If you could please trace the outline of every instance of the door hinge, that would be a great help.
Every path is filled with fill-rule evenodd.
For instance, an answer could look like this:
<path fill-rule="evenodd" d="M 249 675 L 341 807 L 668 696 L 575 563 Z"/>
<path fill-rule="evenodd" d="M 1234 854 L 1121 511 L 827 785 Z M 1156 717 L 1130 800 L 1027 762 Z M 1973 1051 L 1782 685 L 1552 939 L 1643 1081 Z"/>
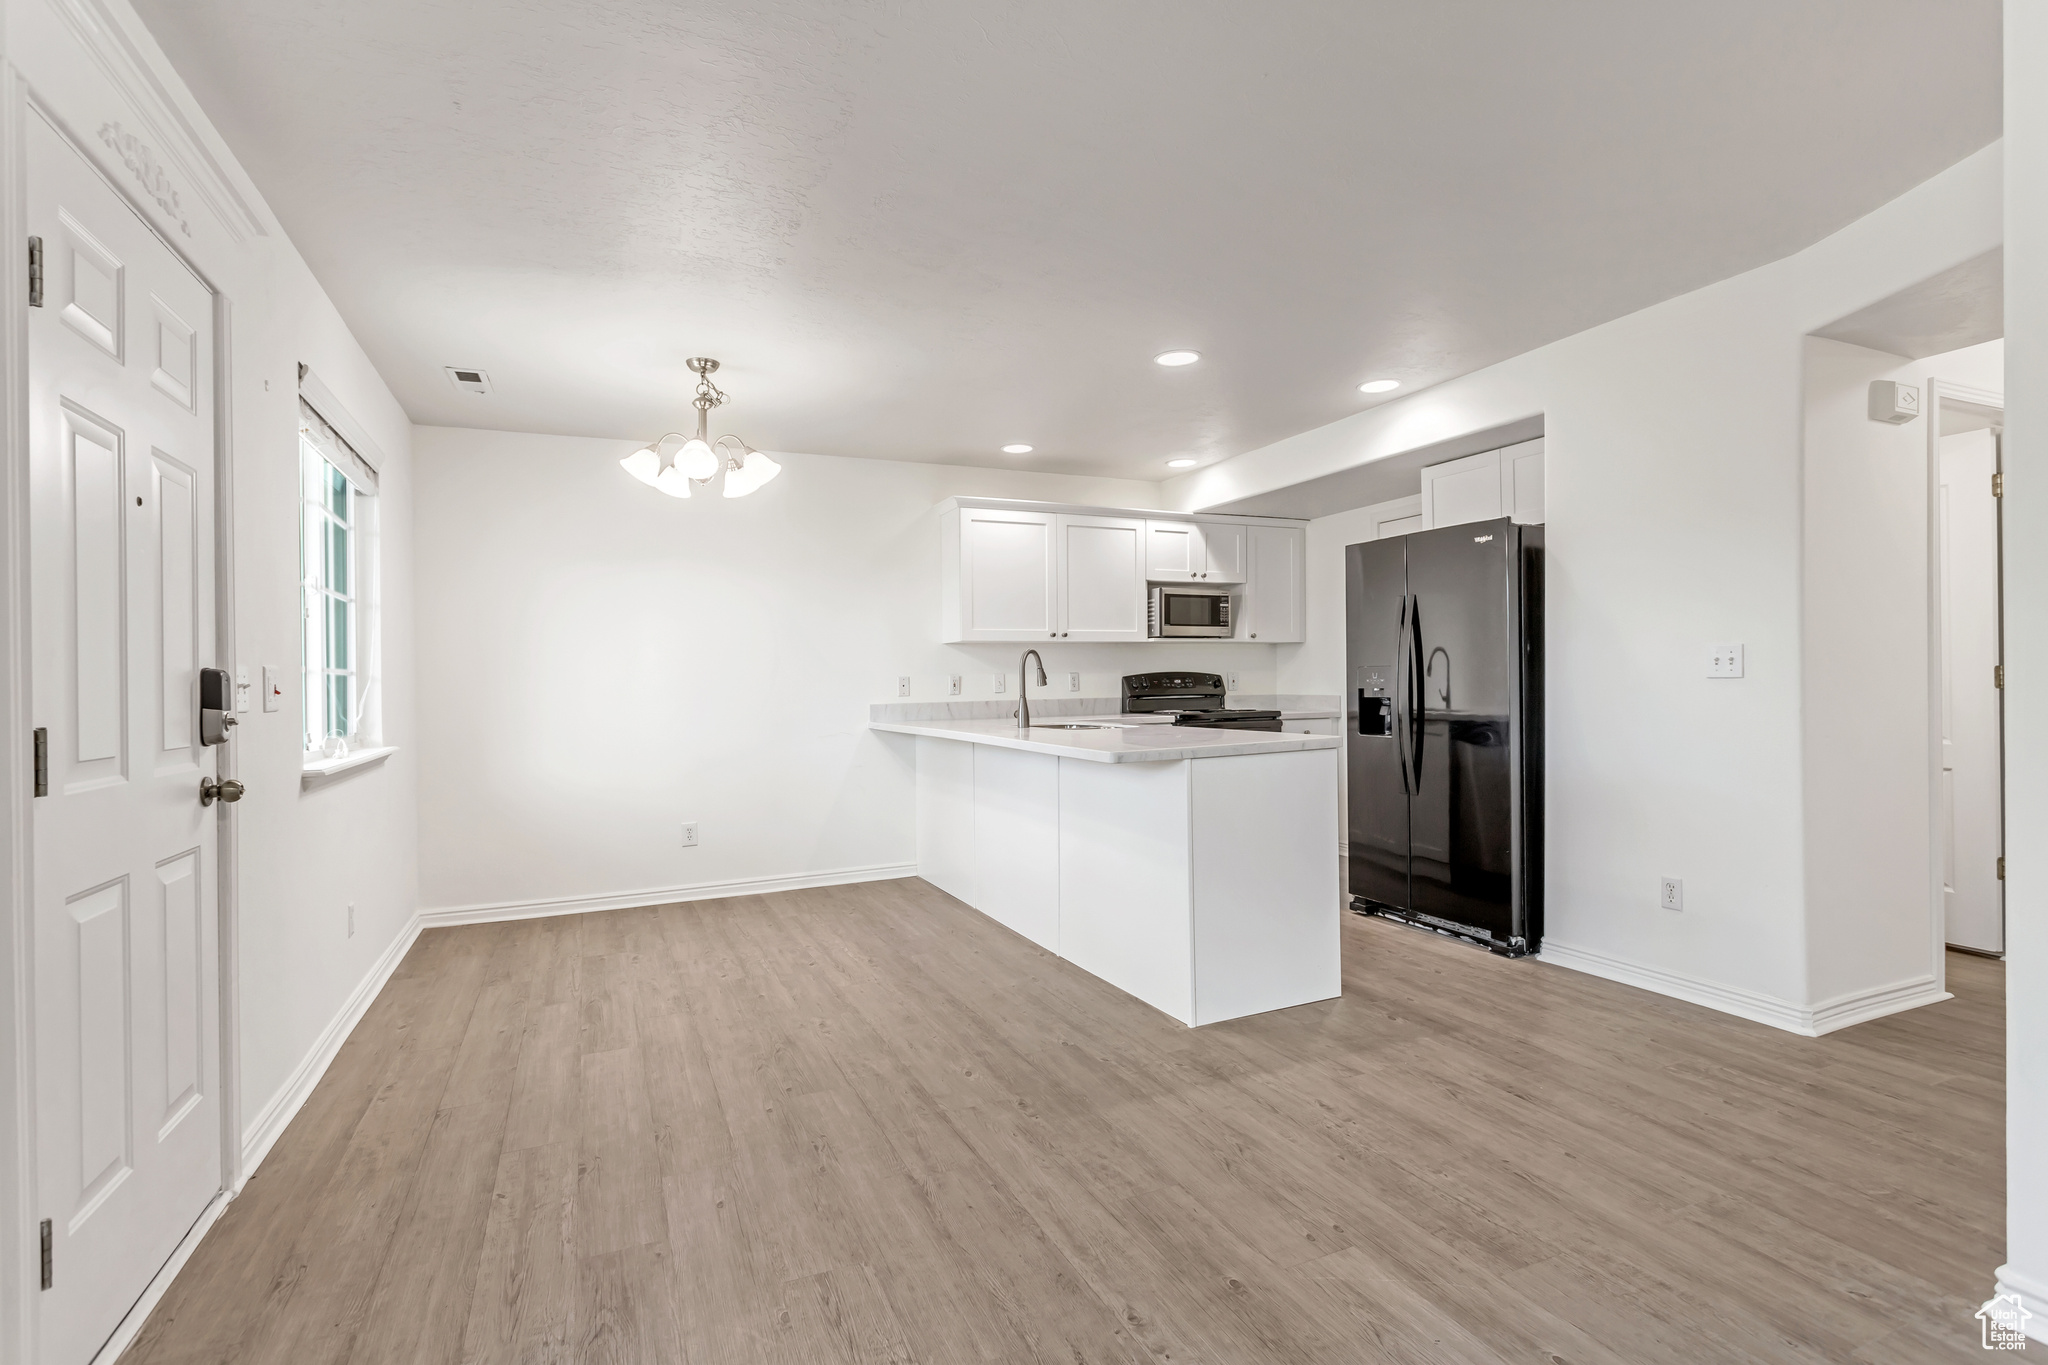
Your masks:
<path fill-rule="evenodd" d="M 43 1290 L 50 1290 L 54 1284 L 53 1261 L 53 1230 L 52 1219 L 43 1219 L 40 1226 L 40 1283 Z"/>
<path fill-rule="evenodd" d="M 1994 498 L 2002 497 L 2003 491 L 2003 476 L 2001 471 L 1992 475 L 1992 494 Z"/>
<path fill-rule="evenodd" d="M 1996 861 L 1997 865 L 1996 872 L 1996 879 L 2002 881 L 2005 879 L 2005 860 L 2003 856 L 1999 856 Z"/>
<path fill-rule="evenodd" d="M 2002 689 L 2004 685 L 2004 671 L 2002 665 L 1994 665 L 1994 688 L 1998 689 Z"/>
<path fill-rule="evenodd" d="M 29 256 L 29 307 L 43 307 L 44 288 L 43 241 L 39 236 L 32 236 L 28 238 Z"/>
<path fill-rule="evenodd" d="M 33 752 L 34 796 L 40 798 L 48 795 L 49 770 L 48 757 L 48 732 L 46 727 L 36 727 L 33 732 Z"/>

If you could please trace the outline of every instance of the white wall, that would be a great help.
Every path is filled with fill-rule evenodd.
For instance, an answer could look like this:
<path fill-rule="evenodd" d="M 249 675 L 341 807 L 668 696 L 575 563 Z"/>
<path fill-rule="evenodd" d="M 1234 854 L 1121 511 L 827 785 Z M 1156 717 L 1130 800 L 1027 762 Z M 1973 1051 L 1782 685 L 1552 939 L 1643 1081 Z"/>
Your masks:
<path fill-rule="evenodd" d="M 2048 1145 L 2048 85 L 2039 76 L 2048 66 L 2048 6 L 2037 0 L 2012 0 L 2005 6 L 2006 250 L 2007 411 L 2005 520 L 2007 820 L 2007 1264 L 2000 1271 L 2001 1288 L 2022 1291 L 2035 1315 L 2028 1326 L 2048 1342 L 2048 1167 L 2041 1158 Z"/>
<path fill-rule="evenodd" d="M 1993 146 L 1804 252 L 1489 368 L 1165 484 L 1172 505 L 1190 509 L 1218 505 L 1540 413 L 1546 429 L 1547 683 L 1547 941 L 1584 966 L 1787 1027 L 1810 1027 L 1802 760 L 1803 338 L 1808 332 L 1999 244 L 2001 150 Z M 1279 690 L 1329 692 L 1341 673 L 1341 632 L 1331 637 L 1331 597 L 1311 586 L 1312 642 L 1278 650 Z M 1749 676 L 1736 683 L 1705 678 L 1704 655 L 1713 643 L 1745 643 Z M 1657 908 L 1661 876 L 1685 880 L 1684 912 Z M 1312 525 L 1312 555 L 1331 540 Z"/>
<path fill-rule="evenodd" d="M 297 432 L 297 364 L 309 362 L 384 450 L 382 516 L 386 735 L 402 749 L 386 767 L 319 793 L 300 794 L 300 720 L 296 695 L 276 714 L 251 710 L 235 733 L 231 759 L 249 792 L 227 817 L 235 832 L 238 913 L 227 921 L 240 981 L 237 1074 L 230 1079 L 245 1147 L 306 1067 L 411 923 L 416 904 L 416 832 L 412 684 L 410 424 L 254 187 L 126 4 L 107 0 L 91 23 L 70 21 L 89 13 L 30 0 L 8 0 L 5 15 L 6 56 L 26 85 L 9 86 L 8 127 L 30 116 L 18 98 L 31 94 L 169 242 L 220 291 L 227 304 L 226 422 L 232 462 L 236 655 L 225 667 L 277 665 L 295 680 L 299 652 Z M 99 133 L 117 126 L 148 148 L 149 189 Z M 6 177 L 20 173 L 11 139 L 0 159 Z M 9 462 L 22 459 L 18 420 L 10 432 Z M 356 902 L 356 935 L 345 933 L 345 904 Z"/>
<path fill-rule="evenodd" d="M 587 899 L 908 865 L 915 860 L 912 744 L 865 729 L 870 703 L 896 701 L 896 677 L 913 677 L 913 701 L 946 701 L 948 675 L 964 674 L 963 700 L 993 699 L 993 675 L 1005 672 L 1014 699 L 1022 646 L 939 644 L 939 501 L 965 494 L 1157 507 L 1156 484 L 781 453 L 783 475 L 749 498 L 672 500 L 633 481 L 616 462 L 634 443 L 440 428 L 417 429 L 422 906 L 436 908 Z M 1192 642 L 1166 645 L 1049 645 L 1042 649 L 1054 697 L 1115 696 L 1123 673 L 1181 666 L 1240 672 L 1240 691 L 1271 692 L 1273 645 Z M 680 847 L 679 825 L 699 822 L 700 847 Z M 1065 690 L 1071 669 L 1083 672 L 1082 692 Z"/>
<path fill-rule="evenodd" d="M 1997 341 L 1915 361 L 1842 342 L 1809 336 L 1805 341 L 1803 777 L 1806 795 L 1805 921 L 1809 967 L 1808 1000 L 1817 1003 L 1891 986 L 1941 981 L 1945 966 L 1933 889 L 1940 859 L 1930 840 L 1932 747 L 1929 415 L 1894 426 L 1867 417 L 1867 386 L 1878 379 L 1914 384 L 1927 397 L 1936 378 L 1994 392 L 2003 389 L 2003 344 Z"/>

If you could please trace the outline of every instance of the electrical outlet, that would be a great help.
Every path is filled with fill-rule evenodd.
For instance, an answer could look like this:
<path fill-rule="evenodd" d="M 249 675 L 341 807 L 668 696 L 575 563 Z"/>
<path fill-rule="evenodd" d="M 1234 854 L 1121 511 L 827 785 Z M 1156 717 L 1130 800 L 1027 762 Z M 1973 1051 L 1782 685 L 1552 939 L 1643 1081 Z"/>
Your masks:
<path fill-rule="evenodd" d="M 1660 904 L 1662 908 L 1674 911 L 1683 911 L 1683 892 L 1682 879 L 1662 878 Z"/>
<path fill-rule="evenodd" d="M 683 823 L 681 827 L 681 847 L 692 848 L 698 846 L 698 825 L 695 821 Z"/>
<path fill-rule="evenodd" d="M 998 673 L 1000 674 L 994 675 L 993 690 L 995 694 L 1000 695 L 1005 692 L 1006 684 L 1006 674 Z"/>
<path fill-rule="evenodd" d="M 1744 674 L 1744 645 L 1737 643 L 1711 646 L 1707 672 L 1709 678 L 1742 678 Z"/>
<path fill-rule="evenodd" d="M 911 678 L 907 676 L 899 676 L 897 683 L 897 696 L 902 697 L 909 697 L 911 693 Z"/>
<path fill-rule="evenodd" d="M 355 932 L 355 907 L 353 903 L 348 903 L 346 909 L 346 936 L 352 938 Z"/>
<path fill-rule="evenodd" d="M 1068 675 L 1068 692 L 1079 692 L 1081 688 L 1081 674 L 1077 671 L 1070 671 Z"/>
<path fill-rule="evenodd" d="M 950 695 L 959 696 L 962 692 L 962 675 L 950 675 Z"/>

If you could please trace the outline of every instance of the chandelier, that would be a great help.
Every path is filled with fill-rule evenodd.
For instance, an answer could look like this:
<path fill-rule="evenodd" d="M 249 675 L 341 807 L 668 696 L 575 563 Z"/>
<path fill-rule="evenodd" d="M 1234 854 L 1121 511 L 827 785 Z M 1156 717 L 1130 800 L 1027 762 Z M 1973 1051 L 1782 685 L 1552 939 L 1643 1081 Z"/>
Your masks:
<path fill-rule="evenodd" d="M 697 411 L 697 430 L 693 438 L 672 432 L 622 458 L 621 466 L 635 478 L 677 499 L 691 497 L 691 485 L 708 485 L 723 471 L 725 475 L 723 494 L 727 498 L 744 497 L 779 475 L 782 467 L 735 435 L 721 435 L 715 442 L 708 439 L 708 411 L 726 402 L 728 397 L 712 383 L 709 376 L 718 370 L 720 361 L 701 357 L 687 360 L 687 368 L 699 377 L 693 403 Z M 670 442 L 679 443 L 670 452 Z"/>

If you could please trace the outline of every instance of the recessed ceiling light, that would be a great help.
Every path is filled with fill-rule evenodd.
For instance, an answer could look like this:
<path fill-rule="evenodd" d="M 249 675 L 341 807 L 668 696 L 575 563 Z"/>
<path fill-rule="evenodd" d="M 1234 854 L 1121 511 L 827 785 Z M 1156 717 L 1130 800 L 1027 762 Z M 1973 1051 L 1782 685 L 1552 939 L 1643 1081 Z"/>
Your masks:
<path fill-rule="evenodd" d="M 1391 391 L 1399 387 L 1401 381 L 1393 379 L 1373 379 L 1359 385 L 1360 392 L 1371 394 L 1377 394 Z"/>
<path fill-rule="evenodd" d="M 1198 463 L 1197 459 L 1184 457 L 1167 460 L 1166 465 L 1173 468 L 1185 468 L 1194 466 Z"/>
<path fill-rule="evenodd" d="M 1033 449 L 1032 445 L 1019 443 L 1002 446 L 1002 453 L 1017 455 L 1032 453 Z"/>
<path fill-rule="evenodd" d="M 1163 366 L 1174 367 L 1192 364 L 1200 359 L 1200 353 L 1192 350 L 1178 349 L 1163 352 L 1154 357 L 1155 362 Z"/>

